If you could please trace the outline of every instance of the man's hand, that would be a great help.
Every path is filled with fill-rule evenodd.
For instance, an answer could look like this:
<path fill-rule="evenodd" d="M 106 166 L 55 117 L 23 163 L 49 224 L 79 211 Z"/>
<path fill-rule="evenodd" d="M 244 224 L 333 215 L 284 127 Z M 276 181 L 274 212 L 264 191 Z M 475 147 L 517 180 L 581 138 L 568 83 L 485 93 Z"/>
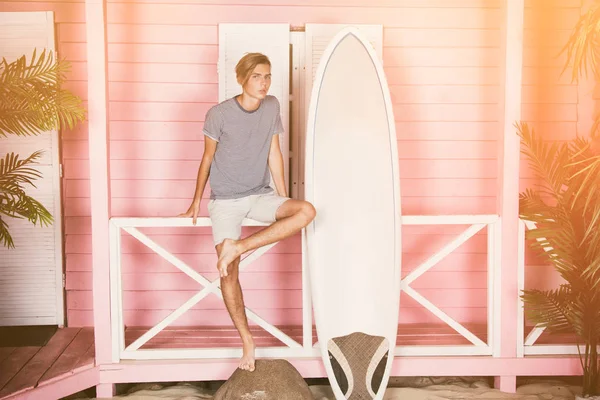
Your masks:
<path fill-rule="evenodd" d="M 198 201 L 193 201 L 188 210 L 184 213 L 178 215 L 179 217 L 183 217 L 187 218 L 192 217 L 193 219 L 192 221 L 193 225 L 196 225 L 197 217 L 199 212 L 200 206 L 200 202 Z"/>

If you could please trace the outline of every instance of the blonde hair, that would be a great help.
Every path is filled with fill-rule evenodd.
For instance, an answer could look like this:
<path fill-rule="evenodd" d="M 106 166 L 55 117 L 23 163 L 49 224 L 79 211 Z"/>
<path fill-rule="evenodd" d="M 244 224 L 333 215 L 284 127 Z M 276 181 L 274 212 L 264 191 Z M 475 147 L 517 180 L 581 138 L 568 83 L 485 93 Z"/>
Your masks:
<path fill-rule="evenodd" d="M 253 72 L 257 65 L 261 64 L 265 64 L 271 66 L 269 58 L 265 55 L 261 53 L 246 53 L 238 62 L 235 68 L 236 76 L 238 83 L 243 87 L 245 86 L 249 79 L 252 72 Z"/>

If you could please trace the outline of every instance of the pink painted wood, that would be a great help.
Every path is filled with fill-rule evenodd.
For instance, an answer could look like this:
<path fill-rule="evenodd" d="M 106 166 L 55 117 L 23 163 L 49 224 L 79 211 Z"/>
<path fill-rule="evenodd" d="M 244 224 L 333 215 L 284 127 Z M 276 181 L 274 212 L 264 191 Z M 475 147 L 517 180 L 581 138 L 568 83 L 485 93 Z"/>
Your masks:
<path fill-rule="evenodd" d="M 402 176 L 403 214 L 496 213 L 502 167 L 497 154 L 502 138 L 503 67 L 502 0 L 345 0 L 294 0 L 283 5 L 280 0 L 222 2 L 214 0 L 184 0 L 174 3 L 140 0 L 108 0 L 107 55 L 108 128 L 98 130 L 94 118 L 103 99 L 90 93 L 101 93 L 106 88 L 95 80 L 96 54 L 88 51 L 100 38 L 86 26 L 86 7 L 83 1 L 52 0 L 36 2 L 14 1 L 2 3 L 5 11 L 53 10 L 56 18 L 59 54 L 73 63 L 67 87 L 83 98 L 92 112 L 91 125 L 84 124 L 62 134 L 64 177 L 68 323 L 72 326 L 92 326 L 95 319 L 100 363 L 108 360 L 107 247 L 105 225 L 109 216 L 173 216 L 188 207 L 203 146 L 202 128 L 205 110 L 217 102 L 217 78 L 218 24 L 224 22 L 286 22 L 301 26 L 308 21 L 327 23 L 375 23 L 384 25 L 383 57 L 393 99 Z M 593 107 L 581 101 L 590 87 L 577 86 L 559 74 L 564 58 L 554 58 L 580 13 L 580 0 L 526 0 L 521 114 L 550 141 L 573 138 Z M 126 323 L 152 324 L 200 287 L 127 235 L 123 236 Z M 485 318 L 486 235 L 477 235 L 414 284 L 423 294 L 460 321 L 483 322 Z M 296 236 L 275 247 L 243 275 L 249 301 L 276 324 L 297 323 L 302 319 L 299 304 L 300 239 Z M 151 237 L 204 274 L 212 271 L 215 259 L 209 228 L 153 231 Z M 406 227 L 403 242 L 405 271 L 411 270 L 465 228 L 437 227 Z M 230 324 L 227 313 L 212 295 L 176 322 L 185 326 L 203 323 Z M 552 287 L 558 280 L 552 269 L 541 265 L 528 252 L 526 286 Z M 403 299 L 402 321 L 413 323 L 440 322 L 409 299 Z M 475 364 L 459 359 L 456 371 L 448 365 L 431 372 L 420 359 L 408 362 L 424 374 L 448 371 L 472 374 Z M 536 183 L 531 170 L 521 162 L 517 185 L 511 183 L 507 197 Z M 506 270 L 505 284 L 514 286 L 513 272 Z M 278 299 L 278 308 L 264 307 L 270 298 Z M 527 360 L 522 367 L 539 367 L 534 361 Z M 394 372 L 408 373 L 401 363 Z M 494 369 L 493 373 L 508 373 L 511 369 Z M 185 374 L 180 364 L 173 372 Z M 223 377 L 225 368 L 214 373 Z M 201 213 L 206 216 L 205 199 Z M 129 376 L 126 369 L 119 380 Z"/>
<path fill-rule="evenodd" d="M 28 360 L 24 366 L 16 373 L 0 391 L 0 396 L 4 396 L 8 394 L 35 387 L 49 367 L 54 363 L 70 344 L 80 330 L 78 329 L 65 329 L 59 329 L 46 345 L 38 350 L 32 358 Z"/>
<path fill-rule="evenodd" d="M 21 399 L 60 398 L 95 385 L 98 378 L 97 370 L 94 369 L 94 360 L 86 353 L 94 347 L 93 328 L 64 328 L 58 330 L 45 346 L 39 347 L 17 347 L 8 352 L 0 348 L 0 354 L 9 353 L 0 363 L 0 399 Z"/>
<path fill-rule="evenodd" d="M 571 376 L 581 374 L 581 366 L 576 358 L 548 357 L 543 359 L 537 358 L 517 358 L 495 359 L 476 357 L 446 357 L 442 358 L 422 357 L 397 357 L 394 362 L 391 373 L 395 376 L 498 376 L 504 374 L 510 374 L 528 376 L 532 374 L 536 376 L 553 375 Z M 124 363 L 117 368 L 100 366 L 101 379 L 107 382 L 119 383 L 126 382 L 184 381 L 228 379 L 237 367 L 236 359 L 221 359 L 223 360 L 183 361 L 173 361 L 168 363 L 155 361 L 133 362 Z M 325 373 L 321 362 L 313 359 L 291 359 L 290 361 L 304 378 L 323 377 Z"/>
<path fill-rule="evenodd" d="M 94 367 L 93 363 L 81 368 L 77 371 L 71 371 L 57 377 L 54 381 L 41 383 L 39 386 L 33 389 L 14 393 L 2 399 L 4 400 L 23 400 L 46 399 L 56 399 L 66 397 L 72 394 L 80 392 L 93 386 L 99 381 L 99 367 Z"/>
<path fill-rule="evenodd" d="M 7 383 L 29 362 L 29 360 L 39 351 L 40 347 L 19 347 L 13 349 L 9 355 L 0 363 L 0 396 Z"/>

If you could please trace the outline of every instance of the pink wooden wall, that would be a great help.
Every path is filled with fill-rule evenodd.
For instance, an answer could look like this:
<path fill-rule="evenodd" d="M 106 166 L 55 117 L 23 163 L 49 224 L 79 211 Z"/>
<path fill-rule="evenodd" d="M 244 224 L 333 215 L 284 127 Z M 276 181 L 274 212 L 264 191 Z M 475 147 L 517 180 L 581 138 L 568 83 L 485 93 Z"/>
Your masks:
<path fill-rule="evenodd" d="M 523 98 L 523 118 L 533 128 L 549 140 L 560 141 L 574 138 L 576 134 L 587 135 L 592 123 L 594 103 L 592 93 L 594 86 L 593 82 L 583 79 L 579 85 L 571 82 L 572 70 L 568 69 L 561 76 L 566 60 L 566 54 L 559 54 L 568 39 L 587 0 L 556 0 L 549 3 L 538 1 L 529 1 L 531 13 L 526 14 L 525 23 L 526 34 L 525 36 L 524 71 L 530 71 L 524 75 Z M 553 288 L 561 281 L 553 267 L 536 258 L 528 248 L 526 254 L 526 288 Z M 522 157 L 520 186 L 522 190 L 533 185 L 536 180 L 524 157 Z"/>
<path fill-rule="evenodd" d="M 188 207 L 203 146 L 202 127 L 205 111 L 217 101 L 218 22 L 285 22 L 299 26 L 308 23 L 371 23 L 384 25 L 384 64 L 392 95 L 398 134 L 404 214 L 497 214 L 498 139 L 502 129 L 503 81 L 502 0 L 377 0 L 235 1 L 235 6 L 214 0 L 190 0 L 172 4 L 166 0 L 108 1 L 108 39 L 112 216 L 174 216 Z M 557 76 L 563 61 L 548 58 L 564 41 L 580 12 L 580 0 L 527 0 L 524 68 L 523 119 L 532 120 L 553 140 L 572 136 L 580 113 L 578 87 Z M 92 325 L 92 296 L 88 145 L 85 125 L 63 134 L 68 322 L 72 326 Z M 123 239 L 125 324 L 130 325 L 153 325 L 201 287 L 127 235 Z M 460 322 L 484 322 L 486 317 L 486 235 L 478 234 L 413 284 L 422 294 Z M 268 321 L 283 324 L 301 324 L 300 239 L 295 237 L 277 246 L 241 276 L 247 304 Z M 68 87 L 86 99 L 85 5 L 81 2 L 57 1 L 51 2 L 2 2 L 5 11 L 52 10 L 56 13 L 59 53 L 74 64 Z M 144 230 L 160 244 L 213 279 L 215 258 L 209 229 Z M 404 273 L 409 272 L 466 227 L 436 227 L 407 227 L 404 231 Z M 221 301 L 211 296 L 180 318 L 175 324 L 231 324 Z M 437 322 L 435 317 L 404 295 L 401 316 L 403 322 Z M 541 267 L 528 277 L 529 282 L 543 282 L 548 270 Z M 523 163 L 522 188 L 531 184 L 531 175 Z M 202 215 L 206 215 L 206 199 L 202 204 Z"/>

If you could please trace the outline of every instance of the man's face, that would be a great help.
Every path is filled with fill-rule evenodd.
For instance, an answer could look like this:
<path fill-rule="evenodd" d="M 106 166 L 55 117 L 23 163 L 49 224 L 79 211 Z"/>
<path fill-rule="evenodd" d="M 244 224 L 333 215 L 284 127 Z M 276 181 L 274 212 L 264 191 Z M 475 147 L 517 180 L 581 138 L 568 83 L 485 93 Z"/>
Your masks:
<path fill-rule="evenodd" d="M 250 75 L 249 79 L 244 88 L 245 93 L 250 96 L 261 100 L 265 98 L 267 94 L 270 87 L 271 81 L 271 69 L 269 65 L 265 64 L 258 64 Z"/>

